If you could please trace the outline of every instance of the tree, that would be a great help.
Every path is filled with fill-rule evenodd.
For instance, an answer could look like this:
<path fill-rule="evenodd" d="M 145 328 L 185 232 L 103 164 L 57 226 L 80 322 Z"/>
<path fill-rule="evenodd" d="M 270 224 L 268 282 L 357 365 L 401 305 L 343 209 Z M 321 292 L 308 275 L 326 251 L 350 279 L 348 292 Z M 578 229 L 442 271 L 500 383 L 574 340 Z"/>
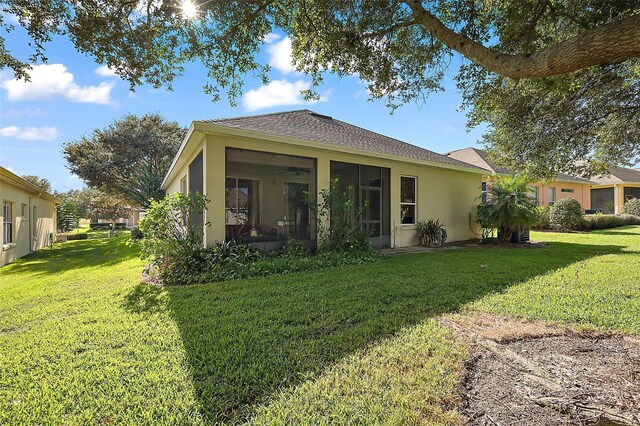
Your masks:
<path fill-rule="evenodd" d="M 70 170 L 81 178 L 90 186 L 115 197 L 121 198 L 132 204 L 147 207 L 151 199 L 159 200 L 165 197 L 161 184 L 171 162 L 176 153 L 186 131 L 174 122 L 168 122 L 158 114 L 148 114 L 142 117 L 128 115 L 104 129 L 97 129 L 90 135 L 64 145 L 63 152 Z"/>
<path fill-rule="evenodd" d="M 79 218 L 76 205 L 74 201 L 68 200 L 61 205 L 57 208 L 57 229 L 66 232 L 70 231 L 78 227 Z"/>
<path fill-rule="evenodd" d="M 249 0 L 199 2 L 197 16 L 187 20 L 177 2 L 144 0 L 139 2 L 125 1 L 27 2 L 23 0 L 7 0 L 4 8 L 15 15 L 33 40 L 31 61 L 44 60 L 44 44 L 57 34 L 68 35 L 78 50 L 109 66 L 134 87 L 146 82 L 156 87 L 170 84 L 183 71 L 182 64 L 196 59 L 208 67 L 210 80 L 204 88 L 217 100 L 224 89 L 233 103 L 242 90 L 242 75 L 250 73 L 267 82 L 270 68 L 257 56 L 265 36 L 277 29 L 291 36 L 295 66 L 312 76 L 313 86 L 305 95 L 313 98 L 325 72 L 358 76 L 367 83 L 372 99 L 385 99 L 391 108 L 413 101 L 422 102 L 429 93 L 442 90 L 441 80 L 454 52 L 469 60 L 457 75 L 472 125 L 485 121 L 490 124 L 487 143 L 513 161 L 534 161 L 539 172 L 561 168 L 581 156 L 596 160 L 594 169 L 588 161 L 585 171 L 595 170 L 604 161 L 624 162 L 625 157 L 638 155 L 638 100 L 640 41 L 640 7 L 637 0 L 542 0 L 538 1 L 400 0 Z M 2 40 L 2 66 L 12 68 L 17 77 L 28 77 L 28 64 L 9 54 Z M 580 114 L 577 136 L 558 139 L 573 114 Z M 534 123 L 525 135 L 512 142 L 516 149 L 510 149 L 507 140 L 525 124 Z M 619 138 L 618 150 L 609 142 Z M 599 90 L 592 100 L 594 85 Z M 616 95 L 609 103 L 610 90 Z"/>
<path fill-rule="evenodd" d="M 46 192 L 51 192 L 52 187 L 50 182 L 48 179 L 39 177 L 34 175 L 23 175 L 22 178 L 30 183 Z"/>
<path fill-rule="evenodd" d="M 65 202 L 69 201 L 74 203 L 78 218 L 90 218 L 91 214 L 90 209 L 90 204 L 92 199 L 98 197 L 100 191 L 87 187 L 85 187 L 79 190 L 70 190 L 63 192 L 54 191 L 54 195 L 59 199 Z"/>
<path fill-rule="evenodd" d="M 127 217 L 131 212 L 131 208 L 127 206 L 125 202 L 122 200 L 107 194 L 100 193 L 96 197 L 92 199 L 89 208 L 92 218 L 107 220 L 111 222 L 111 228 L 115 230 L 115 223 L 120 218 Z"/>
<path fill-rule="evenodd" d="M 477 215 L 479 224 L 483 228 L 493 228 L 498 229 L 498 238 L 504 242 L 510 242 L 513 233 L 517 231 L 524 226 L 529 226 L 537 219 L 537 211 L 535 203 L 531 196 L 529 185 L 530 181 L 525 175 L 517 175 L 513 177 L 497 177 L 488 187 L 487 201 L 478 206 Z"/>

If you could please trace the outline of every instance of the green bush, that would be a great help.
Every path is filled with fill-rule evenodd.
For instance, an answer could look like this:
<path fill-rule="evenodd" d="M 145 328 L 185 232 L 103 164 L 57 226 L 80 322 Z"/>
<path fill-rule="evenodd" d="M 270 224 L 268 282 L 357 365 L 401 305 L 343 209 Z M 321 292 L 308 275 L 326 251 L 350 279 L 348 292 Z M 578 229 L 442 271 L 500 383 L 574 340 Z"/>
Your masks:
<path fill-rule="evenodd" d="M 532 224 L 532 228 L 539 230 L 546 230 L 551 229 L 550 216 L 550 207 L 546 206 L 536 206 L 536 218 Z"/>
<path fill-rule="evenodd" d="M 572 198 L 565 198 L 557 201 L 550 210 L 549 217 L 550 223 L 552 228 L 560 230 L 575 230 L 579 228 L 582 223 L 583 217 L 582 207 L 578 201 Z"/>
<path fill-rule="evenodd" d="M 354 190 L 352 186 L 348 186 L 345 190 L 341 190 L 339 178 L 331 179 L 329 189 L 320 190 L 321 203 L 315 204 L 307 197 L 307 202 L 316 214 L 319 232 L 319 251 L 361 251 L 370 249 L 369 232 L 361 226 L 359 218 L 364 212 L 364 207 L 358 207 L 354 202 Z"/>
<path fill-rule="evenodd" d="M 144 236 L 143 232 L 137 227 L 133 227 L 135 228 L 132 228 L 130 234 L 130 238 L 133 240 L 141 240 Z"/>
<path fill-rule="evenodd" d="M 329 251 L 319 252 L 314 255 L 309 252 L 305 255 L 293 254 L 285 250 L 269 253 L 260 253 L 250 261 L 244 262 L 237 261 L 217 262 L 210 263 L 207 271 L 200 276 L 199 282 L 214 282 L 262 276 L 317 270 L 329 267 L 345 266 L 366 263 L 378 260 L 382 257 L 380 252 L 371 250 L 342 252 Z"/>
<path fill-rule="evenodd" d="M 200 282 L 202 275 L 207 270 L 208 254 L 203 245 L 203 230 L 208 224 L 197 225 L 201 220 L 208 201 L 206 197 L 197 193 L 188 195 L 179 193 L 174 193 L 168 195 L 160 201 L 153 201 L 140 222 L 140 229 L 144 235 L 143 239 L 139 241 L 143 258 L 149 260 L 151 272 L 157 274 L 166 284 L 186 284 L 194 282 Z"/>
<path fill-rule="evenodd" d="M 624 213 L 627 214 L 636 216 L 640 217 L 640 199 L 634 198 L 633 198 L 629 200 L 624 204 Z"/>
<path fill-rule="evenodd" d="M 76 233 L 74 234 L 68 234 L 67 237 L 67 241 L 80 240 L 84 240 L 88 239 L 88 234 L 86 233 Z"/>
<path fill-rule="evenodd" d="M 640 225 L 640 217 L 632 215 L 622 214 L 624 215 L 596 214 L 591 215 L 584 215 L 580 229 L 587 231 L 612 228 L 630 225 Z"/>
<path fill-rule="evenodd" d="M 438 219 L 430 219 L 427 221 L 418 221 L 417 224 L 418 237 L 419 245 L 422 246 L 443 245 L 447 238 L 447 232 L 444 223 L 440 223 Z"/>

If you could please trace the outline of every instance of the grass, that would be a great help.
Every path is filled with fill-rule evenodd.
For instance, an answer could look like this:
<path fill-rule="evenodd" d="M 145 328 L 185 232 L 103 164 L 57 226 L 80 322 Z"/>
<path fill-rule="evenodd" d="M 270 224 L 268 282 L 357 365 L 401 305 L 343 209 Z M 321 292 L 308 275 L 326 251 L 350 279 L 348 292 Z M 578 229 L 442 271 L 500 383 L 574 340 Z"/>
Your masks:
<path fill-rule="evenodd" d="M 460 364 L 467 354 L 464 346 L 432 318 L 443 313 L 481 311 L 560 321 L 640 334 L 640 226 L 620 229 L 586 234 L 534 233 L 533 239 L 549 241 L 543 249 L 462 249 L 387 258 L 378 263 L 220 283 L 159 289 L 138 283 L 142 266 L 135 248 L 125 246 L 123 238 L 74 241 L 28 256 L 0 270 L 0 423 L 80 424 L 87 423 L 185 424 L 238 423 L 275 424 L 454 424 L 457 420 L 452 398 Z"/>

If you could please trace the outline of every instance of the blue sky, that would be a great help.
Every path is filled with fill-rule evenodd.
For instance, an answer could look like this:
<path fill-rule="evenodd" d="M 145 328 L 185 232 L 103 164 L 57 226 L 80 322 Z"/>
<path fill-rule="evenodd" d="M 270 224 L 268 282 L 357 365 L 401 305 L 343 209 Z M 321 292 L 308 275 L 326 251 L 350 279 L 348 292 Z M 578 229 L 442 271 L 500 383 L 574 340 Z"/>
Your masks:
<path fill-rule="evenodd" d="M 65 142 L 73 141 L 97 128 L 102 128 L 124 115 L 155 112 L 186 127 L 194 120 L 266 113 L 306 108 L 440 153 L 475 145 L 481 136 L 481 128 L 467 133 L 464 112 L 457 112 L 461 99 L 452 79 L 460 59 L 454 60 L 443 84 L 445 92 L 430 95 L 425 105 L 408 104 L 393 113 L 380 101 L 368 102 L 366 88 L 357 77 L 337 78 L 329 75 L 319 90 L 323 100 L 306 104 L 298 92 L 308 87 L 310 78 L 295 72 L 290 65 L 290 41 L 274 33 L 265 40 L 265 46 L 259 57 L 272 65 L 271 82 L 267 87 L 256 79 L 246 78 L 244 97 L 232 108 L 226 99 L 214 104 L 202 88 L 207 81 L 206 70 L 199 64 L 188 64 L 183 75 L 174 83 L 174 92 L 143 86 L 130 93 L 128 84 L 92 59 L 77 52 L 68 40 L 59 37 L 46 45 L 48 61 L 33 68 L 30 84 L 14 80 L 12 74 L 6 70 L 0 71 L 0 164 L 19 175 L 32 174 L 49 179 L 54 189 L 61 191 L 83 187 L 83 182 L 68 171 L 60 149 Z M 8 49 L 23 60 L 30 54 L 24 33 L 19 28 L 5 38 Z"/>

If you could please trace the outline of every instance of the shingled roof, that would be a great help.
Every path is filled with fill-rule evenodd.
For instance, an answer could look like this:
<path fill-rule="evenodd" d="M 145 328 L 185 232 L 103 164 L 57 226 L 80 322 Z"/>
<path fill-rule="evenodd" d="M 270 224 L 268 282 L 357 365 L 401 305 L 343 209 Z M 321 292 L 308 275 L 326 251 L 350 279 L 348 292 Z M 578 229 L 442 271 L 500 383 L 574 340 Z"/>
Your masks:
<path fill-rule="evenodd" d="M 445 155 L 489 170 L 496 174 L 511 174 L 514 172 L 507 168 L 501 167 L 488 159 L 488 153 L 484 150 L 472 147 L 470 147 L 450 152 Z M 555 181 L 561 181 L 583 183 L 593 183 L 591 180 L 573 176 L 566 174 L 560 173 L 555 176 Z"/>
<path fill-rule="evenodd" d="M 242 117 L 207 120 L 201 120 L 204 122 L 239 129 L 292 138 L 305 141 L 319 142 L 339 148 L 344 147 L 372 153 L 386 154 L 401 157 L 427 161 L 440 164 L 476 170 L 482 168 L 437 153 L 414 145 L 367 130 L 333 118 L 329 116 L 319 114 L 306 109 L 293 111 Z"/>
<path fill-rule="evenodd" d="M 600 184 L 623 183 L 623 182 L 630 183 L 640 183 L 640 170 L 628 168 L 611 166 L 610 170 L 611 174 L 610 176 L 601 176 L 593 177 L 592 180 Z"/>

